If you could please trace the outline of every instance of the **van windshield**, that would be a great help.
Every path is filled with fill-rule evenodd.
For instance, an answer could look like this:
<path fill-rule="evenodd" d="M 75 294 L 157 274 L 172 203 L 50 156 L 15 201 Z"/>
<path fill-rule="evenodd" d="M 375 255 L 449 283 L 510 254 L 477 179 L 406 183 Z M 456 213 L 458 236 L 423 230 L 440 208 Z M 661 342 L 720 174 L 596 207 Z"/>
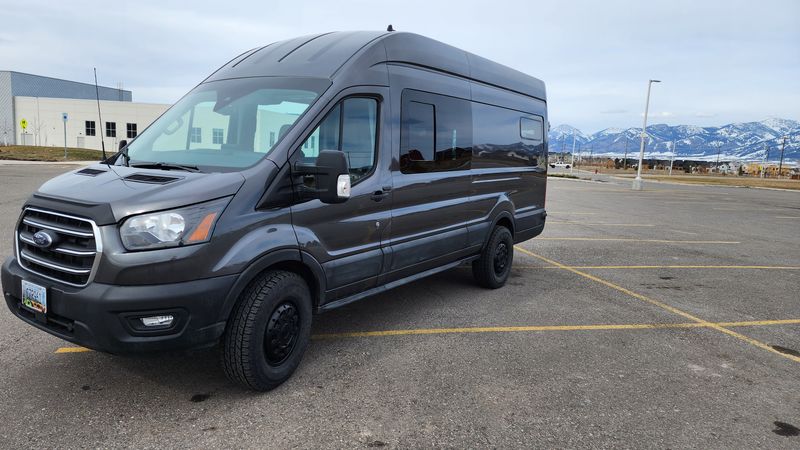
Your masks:
<path fill-rule="evenodd" d="M 128 145 L 127 153 L 131 165 L 177 165 L 216 168 L 243 168 L 253 165 L 271 151 L 299 118 L 330 84 L 330 80 L 302 78 L 257 77 L 214 81 L 201 84 L 179 101 Z M 117 163 L 122 163 L 124 158 L 119 158 Z"/>

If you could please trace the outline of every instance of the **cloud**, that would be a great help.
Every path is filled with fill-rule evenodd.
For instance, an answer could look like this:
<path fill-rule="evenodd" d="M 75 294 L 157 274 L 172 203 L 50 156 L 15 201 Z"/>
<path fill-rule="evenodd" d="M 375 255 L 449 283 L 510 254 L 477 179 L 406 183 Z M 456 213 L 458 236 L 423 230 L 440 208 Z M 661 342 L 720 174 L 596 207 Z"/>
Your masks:
<path fill-rule="evenodd" d="M 648 112 L 648 117 L 655 117 L 666 118 L 675 117 L 675 113 L 667 111 L 658 112 L 654 111 L 652 112 Z M 644 112 L 643 112 L 639 114 L 640 118 L 644 116 Z"/>
<path fill-rule="evenodd" d="M 716 114 L 714 113 L 697 112 L 693 114 L 694 117 L 701 118 L 709 118 L 716 117 Z"/>
<path fill-rule="evenodd" d="M 629 112 L 627 109 L 608 109 L 610 110 L 606 110 L 600 111 L 600 114 L 623 114 Z"/>

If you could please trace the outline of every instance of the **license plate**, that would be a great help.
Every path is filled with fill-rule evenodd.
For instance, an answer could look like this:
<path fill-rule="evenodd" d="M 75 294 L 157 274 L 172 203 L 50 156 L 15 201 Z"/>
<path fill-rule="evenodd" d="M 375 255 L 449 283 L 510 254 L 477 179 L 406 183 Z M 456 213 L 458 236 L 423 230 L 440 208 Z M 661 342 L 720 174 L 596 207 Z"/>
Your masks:
<path fill-rule="evenodd" d="M 47 312 L 47 291 L 45 287 L 23 280 L 22 283 L 22 304 L 28 308 L 38 312 L 45 313 Z"/>

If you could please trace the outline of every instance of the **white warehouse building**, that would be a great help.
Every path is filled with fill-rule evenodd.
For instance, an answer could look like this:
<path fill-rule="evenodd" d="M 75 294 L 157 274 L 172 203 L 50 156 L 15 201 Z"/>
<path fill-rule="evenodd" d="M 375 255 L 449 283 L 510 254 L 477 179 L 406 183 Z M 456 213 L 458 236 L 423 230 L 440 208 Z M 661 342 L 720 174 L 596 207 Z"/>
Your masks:
<path fill-rule="evenodd" d="M 101 133 L 108 151 L 115 151 L 120 140 L 133 138 L 172 105 L 132 102 L 132 91 L 100 86 L 99 91 L 100 105 L 103 121 L 101 126 L 98 116 L 95 85 L 10 71 L 0 71 L 0 145 L 30 145 L 63 147 L 65 143 L 64 123 L 63 118 L 66 113 L 66 146 L 101 150 Z"/>

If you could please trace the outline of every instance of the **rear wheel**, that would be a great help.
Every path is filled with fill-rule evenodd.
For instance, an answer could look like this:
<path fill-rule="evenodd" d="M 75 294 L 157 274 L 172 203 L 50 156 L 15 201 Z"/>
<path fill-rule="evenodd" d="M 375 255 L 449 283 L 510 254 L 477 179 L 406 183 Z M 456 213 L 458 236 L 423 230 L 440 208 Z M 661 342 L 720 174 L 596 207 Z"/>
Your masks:
<path fill-rule="evenodd" d="M 513 261 L 513 238 L 509 229 L 503 226 L 497 226 L 493 231 L 486 246 L 483 250 L 478 259 L 472 263 L 473 274 L 476 280 L 481 286 L 493 289 L 501 287 L 504 285 L 508 278 Z"/>
<path fill-rule="evenodd" d="M 312 317 L 311 296 L 308 286 L 299 275 L 286 271 L 268 271 L 256 278 L 241 295 L 231 317 L 225 333 L 223 347 L 223 366 L 227 376 L 233 381 L 253 390 L 264 391 L 273 389 L 289 378 L 298 366 L 309 342 Z"/>

